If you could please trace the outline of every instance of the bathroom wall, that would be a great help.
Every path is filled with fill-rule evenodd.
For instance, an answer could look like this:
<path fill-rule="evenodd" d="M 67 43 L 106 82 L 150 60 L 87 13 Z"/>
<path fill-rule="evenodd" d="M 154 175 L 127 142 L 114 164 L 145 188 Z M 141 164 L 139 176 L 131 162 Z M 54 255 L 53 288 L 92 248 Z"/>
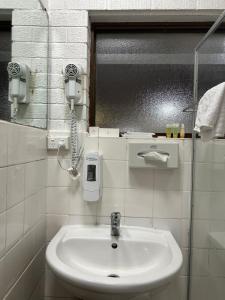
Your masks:
<path fill-rule="evenodd" d="M 0 299 L 9 300 L 26 300 L 31 299 L 40 300 L 43 295 L 43 282 L 41 287 L 40 279 L 44 271 L 44 256 L 46 224 L 45 220 L 46 182 L 46 131 L 22 126 L 0 121 L 0 227 Z"/>
<path fill-rule="evenodd" d="M 193 222 L 193 244 L 191 290 L 192 300 L 209 300 L 213 299 L 220 300 L 224 299 L 225 289 L 225 272 L 224 264 L 225 252 L 224 243 L 225 221 L 225 144 L 224 140 L 217 140 L 207 143 L 197 142 L 196 151 L 195 176 L 194 181 L 194 197 L 193 201 L 194 205 Z"/>
<path fill-rule="evenodd" d="M 158 228 L 163 228 L 171 230 L 181 247 L 184 255 L 184 265 L 179 277 L 171 286 L 162 293 L 151 297 L 155 300 L 184 300 L 186 295 L 186 287 L 188 240 L 188 230 L 191 170 L 191 140 L 180 141 L 180 167 L 175 170 L 157 170 L 129 171 L 127 157 L 127 140 L 120 138 L 86 138 L 86 150 L 102 150 L 104 155 L 104 192 L 102 201 L 97 204 L 88 204 L 83 202 L 80 183 L 73 182 L 67 174 L 58 167 L 55 152 L 49 151 L 48 161 L 47 206 L 47 241 L 49 241 L 63 224 L 75 224 L 79 223 L 90 224 L 108 223 L 110 213 L 118 209 L 123 215 L 122 220 L 124 224 L 151 226 Z M 215 20 L 221 10 L 225 8 L 224 0 L 169 1 L 147 0 L 142 1 L 96 0 L 49 0 L 50 28 L 50 90 L 49 131 L 51 135 L 57 134 L 62 131 L 69 131 L 69 122 L 70 116 L 63 89 L 63 70 L 68 63 L 73 63 L 81 65 L 84 71 L 83 80 L 83 94 L 84 106 L 77 109 L 80 127 L 85 132 L 88 126 L 90 61 L 90 20 L 101 21 L 169 21 L 178 20 L 182 21 L 191 19 L 206 20 L 210 14 Z M 57 283 L 55 278 L 47 268 L 46 275 L 45 295 L 46 299 L 69 299 L 73 297 Z M 66 162 L 69 167 L 69 155 Z"/>
<path fill-rule="evenodd" d="M 67 173 L 59 168 L 55 156 L 50 154 L 48 160 L 47 203 L 47 241 L 50 241 L 62 224 L 109 224 L 111 211 L 120 211 L 122 215 L 122 223 L 126 225 L 132 225 L 152 227 L 171 230 L 182 249 L 185 258 L 184 265 L 179 277 L 167 291 L 160 295 L 155 296 L 151 299 L 166 299 L 172 300 L 185 299 L 186 279 L 187 272 L 186 267 L 188 241 L 188 237 L 191 172 L 191 140 L 178 140 L 179 146 L 179 168 L 171 170 L 137 169 L 130 169 L 128 165 L 128 144 L 129 140 L 124 138 L 100 138 L 86 137 L 85 151 L 99 151 L 103 153 L 103 199 L 97 203 L 88 203 L 83 201 L 80 181 L 75 183 L 67 174 Z M 63 293 L 56 282 L 54 285 L 54 277 L 47 270 L 46 296 L 58 297 L 68 295 L 65 291 Z M 65 161 L 65 164 L 70 162 Z"/>

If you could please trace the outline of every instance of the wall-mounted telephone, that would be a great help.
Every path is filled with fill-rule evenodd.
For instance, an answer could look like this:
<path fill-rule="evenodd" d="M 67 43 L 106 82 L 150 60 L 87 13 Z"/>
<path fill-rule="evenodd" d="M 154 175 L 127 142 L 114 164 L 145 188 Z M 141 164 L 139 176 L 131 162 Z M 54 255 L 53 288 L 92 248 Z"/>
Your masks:
<path fill-rule="evenodd" d="M 30 99 L 30 94 L 29 90 L 30 86 L 30 73 L 31 73 L 27 65 L 14 62 L 9 62 L 8 65 L 7 69 L 9 78 L 9 101 L 12 102 L 13 106 L 13 112 L 14 116 L 17 112 L 18 108 L 18 103 L 20 103 L 24 104 L 29 103 Z"/>

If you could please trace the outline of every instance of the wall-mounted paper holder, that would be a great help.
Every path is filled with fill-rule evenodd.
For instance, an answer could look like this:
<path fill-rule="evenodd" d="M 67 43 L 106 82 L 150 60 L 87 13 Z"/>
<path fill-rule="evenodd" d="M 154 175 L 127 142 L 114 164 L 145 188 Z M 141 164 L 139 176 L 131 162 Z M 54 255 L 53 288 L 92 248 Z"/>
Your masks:
<path fill-rule="evenodd" d="M 178 164 L 179 144 L 174 142 L 156 142 L 152 143 L 134 142 L 130 142 L 128 148 L 129 146 L 129 167 L 134 168 L 141 168 L 145 167 L 152 168 L 177 168 Z"/>

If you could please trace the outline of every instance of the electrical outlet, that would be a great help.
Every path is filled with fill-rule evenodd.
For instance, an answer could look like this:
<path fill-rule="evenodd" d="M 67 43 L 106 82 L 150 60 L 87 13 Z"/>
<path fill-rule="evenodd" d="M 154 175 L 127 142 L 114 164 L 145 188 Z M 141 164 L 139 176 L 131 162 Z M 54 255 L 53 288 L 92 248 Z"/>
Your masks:
<path fill-rule="evenodd" d="M 57 136 L 48 136 L 48 150 L 56 150 L 58 149 L 60 145 L 65 147 L 64 148 L 64 149 L 69 150 L 69 140 L 70 140 L 69 136 L 65 137 L 66 136 L 62 137 L 64 136 L 61 137 Z"/>

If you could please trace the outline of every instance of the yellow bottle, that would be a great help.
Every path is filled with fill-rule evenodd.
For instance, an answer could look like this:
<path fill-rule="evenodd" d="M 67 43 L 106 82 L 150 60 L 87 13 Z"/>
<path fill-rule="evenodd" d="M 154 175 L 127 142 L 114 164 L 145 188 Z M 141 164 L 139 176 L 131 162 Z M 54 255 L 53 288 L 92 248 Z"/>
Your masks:
<path fill-rule="evenodd" d="M 171 138 L 171 124 L 167 124 L 166 127 L 166 138 Z"/>
<path fill-rule="evenodd" d="M 185 138 L 185 128 L 184 124 L 181 124 L 180 133 L 180 138 Z"/>

